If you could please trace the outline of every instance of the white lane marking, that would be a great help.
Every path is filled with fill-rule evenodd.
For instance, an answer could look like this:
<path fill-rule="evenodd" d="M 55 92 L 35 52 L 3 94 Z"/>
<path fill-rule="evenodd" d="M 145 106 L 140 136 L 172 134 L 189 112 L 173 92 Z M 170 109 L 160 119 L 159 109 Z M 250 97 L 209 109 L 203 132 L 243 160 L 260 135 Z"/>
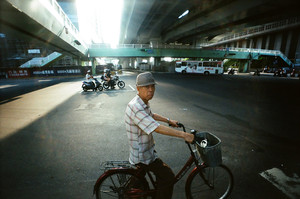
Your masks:
<path fill-rule="evenodd" d="M 12 87 L 18 86 L 19 85 L 14 85 L 10 84 L 12 85 L 1 85 L 0 88 L 1 89 Z"/>
<path fill-rule="evenodd" d="M 300 179 L 298 175 L 296 174 L 295 173 L 293 177 L 286 176 L 281 170 L 277 168 L 273 168 L 260 173 L 261 176 L 270 182 L 276 187 L 289 197 L 292 199 L 299 199 L 300 193 Z"/>
<path fill-rule="evenodd" d="M 54 81 L 51 79 L 47 79 L 43 80 L 38 80 L 38 82 L 43 82 Z"/>
<path fill-rule="evenodd" d="M 129 86 L 134 92 L 135 90 L 130 84 Z"/>

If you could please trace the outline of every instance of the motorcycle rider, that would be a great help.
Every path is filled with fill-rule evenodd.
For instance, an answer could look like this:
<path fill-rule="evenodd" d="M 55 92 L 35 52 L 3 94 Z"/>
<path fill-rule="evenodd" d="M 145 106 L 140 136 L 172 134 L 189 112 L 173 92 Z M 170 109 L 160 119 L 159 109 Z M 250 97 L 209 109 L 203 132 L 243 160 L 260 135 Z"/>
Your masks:
<path fill-rule="evenodd" d="M 92 82 L 93 78 L 93 76 L 89 73 L 92 71 L 88 70 L 86 76 L 86 81 L 90 84 L 92 84 L 95 88 L 95 85 L 93 81 Z"/>
<path fill-rule="evenodd" d="M 108 87 L 109 85 L 113 90 L 114 88 L 113 81 L 111 75 L 110 70 L 108 69 L 105 71 L 104 78 L 108 83 Z"/>

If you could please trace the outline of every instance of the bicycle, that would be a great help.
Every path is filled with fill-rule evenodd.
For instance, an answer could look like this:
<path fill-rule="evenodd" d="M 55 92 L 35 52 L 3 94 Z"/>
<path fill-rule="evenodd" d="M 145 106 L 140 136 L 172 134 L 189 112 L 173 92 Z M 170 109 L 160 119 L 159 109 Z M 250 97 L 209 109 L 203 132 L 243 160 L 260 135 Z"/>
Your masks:
<path fill-rule="evenodd" d="M 190 199 L 203 198 L 213 199 L 212 198 L 224 199 L 228 197 L 232 191 L 233 187 L 233 175 L 229 168 L 222 163 L 222 159 L 220 147 L 221 142 L 219 138 L 210 133 L 191 130 L 195 137 L 193 144 L 186 143 L 191 153 L 191 155 L 180 171 L 175 176 L 173 184 L 178 182 L 187 172 L 191 167 L 194 162 L 195 168 L 190 173 L 186 181 L 185 188 L 186 198 Z M 155 198 L 155 194 L 157 190 L 153 174 L 137 166 L 130 165 L 129 161 L 107 161 L 105 164 L 105 172 L 99 177 L 94 186 L 94 193 L 97 199 L 118 198 Z M 185 128 L 183 124 L 178 124 L 181 128 L 186 132 Z"/>

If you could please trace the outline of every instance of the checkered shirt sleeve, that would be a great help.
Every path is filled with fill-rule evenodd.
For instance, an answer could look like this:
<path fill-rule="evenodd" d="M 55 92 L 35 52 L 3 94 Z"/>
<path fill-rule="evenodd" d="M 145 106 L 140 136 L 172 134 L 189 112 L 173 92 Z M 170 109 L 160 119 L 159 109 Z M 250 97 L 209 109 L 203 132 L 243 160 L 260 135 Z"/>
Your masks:
<path fill-rule="evenodd" d="M 153 119 L 153 115 L 149 106 L 148 106 L 141 100 L 139 96 L 136 96 L 128 105 L 126 109 L 125 118 L 126 129 L 130 148 L 130 155 L 129 159 L 132 164 L 142 163 L 147 164 L 155 160 L 156 156 L 154 152 L 154 142 L 152 132 L 160 125 L 157 121 Z"/>

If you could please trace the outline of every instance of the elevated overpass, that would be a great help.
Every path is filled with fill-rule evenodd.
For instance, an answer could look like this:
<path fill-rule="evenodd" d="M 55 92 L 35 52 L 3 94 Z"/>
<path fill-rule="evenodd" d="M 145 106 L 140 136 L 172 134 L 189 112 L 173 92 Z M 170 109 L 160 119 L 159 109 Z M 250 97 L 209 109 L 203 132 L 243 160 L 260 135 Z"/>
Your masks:
<path fill-rule="evenodd" d="M 275 50 L 254 49 L 246 48 L 236 48 L 232 47 L 226 48 L 208 48 L 196 47 L 177 45 L 160 45 L 138 44 L 129 44 L 119 45 L 115 48 L 111 48 L 110 46 L 102 44 L 94 44 L 89 46 L 88 53 L 89 57 L 146 57 L 162 57 L 185 58 L 209 58 L 222 60 L 223 59 L 253 60 L 258 60 L 262 56 L 269 56 L 280 57 L 284 61 L 290 66 L 293 66 L 293 64 L 281 51 Z"/>
<path fill-rule="evenodd" d="M 196 47 L 177 45 L 160 45 L 138 44 L 129 44 L 119 45 L 114 48 L 112 48 L 109 46 L 101 44 L 94 44 L 90 45 L 88 53 L 90 57 L 163 57 L 186 58 L 203 58 L 226 59 L 259 59 L 260 51 L 250 51 L 250 49 L 221 48 L 217 49 L 205 49 L 201 47 Z"/>
<path fill-rule="evenodd" d="M 41 0 L 43 1 L 35 0 L 1 0 L 0 3 L 1 10 L 0 19 L 0 32 L 34 43 L 38 43 L 46 46 L 54 51 L 79 57 L 86 57 L 88 49 L 86 44 L 83 41 L 78 31 L 55 0 Z"/>

